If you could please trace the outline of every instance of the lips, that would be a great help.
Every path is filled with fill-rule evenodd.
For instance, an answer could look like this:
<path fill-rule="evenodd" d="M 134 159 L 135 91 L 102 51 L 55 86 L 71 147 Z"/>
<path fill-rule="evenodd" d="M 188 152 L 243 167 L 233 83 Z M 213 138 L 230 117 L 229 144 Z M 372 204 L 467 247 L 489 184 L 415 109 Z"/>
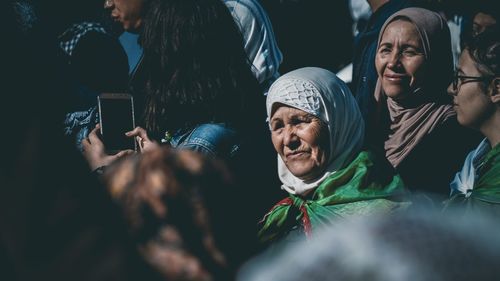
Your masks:
<path fill-rule="evenodd" d="M 392 74 L 384 74 L 384 79 L 391 82 L 400 82 L 406 79 L 408 79 L 408 76 L 403 74 L 395 74 L 390 73 Z"/>
<path fill-rule="evenodd" d="M 285 156 L 288 160 L 289 159 L 299 158 L 308 153 L 308 151 L 293 151 L 288 153 L 286 153 Z"/>

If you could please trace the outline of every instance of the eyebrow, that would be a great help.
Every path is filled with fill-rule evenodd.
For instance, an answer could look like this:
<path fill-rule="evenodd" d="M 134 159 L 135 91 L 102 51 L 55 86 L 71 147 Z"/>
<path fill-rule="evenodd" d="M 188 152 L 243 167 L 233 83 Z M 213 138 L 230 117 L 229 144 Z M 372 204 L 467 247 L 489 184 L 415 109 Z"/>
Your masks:
<path fill-rule="evenodd" d="M 288 118 L 292 118 L 291 119 L 295 118 L 299 118 L 309 120 L 313 120 L 311 119 L 317 118 L 317 117 L 309 113 L 305 112 L 303 113 L 294 113 L 288 116 Z M 280 117 L 273 117 L 270 119 L 270 123 L 274 122 L 275 121 L 281 121 L 284 119 Z"/>
<path fill-rule="evenodd" d="M 416 50 L 420 49 L 418 46 L 409 44 L 404 44 L 400 47 L 404 49 L 405 48 L 410 48 L 408 47 L 416 49 L 418 49 Z"/>
<path fill-rule="evenodd" d="M 282 121 L 282 118 L 276 117 L 272 117 L 269 123 L 271 124 L 278 121 Z"/>
<path fill-rule="evenodd" d="M 417 49 L 415 50 L 420 50 L 423 49 L 418 47 L 418 46 L 410 44 L 403 44 L 402 46 L 401 44 L 401 49 L 410 48 Z M 393 44 L 388 42 L 384 42 L 379 45 L 379 49 L 381 47 L 392 47 L 393 45 Z"/>

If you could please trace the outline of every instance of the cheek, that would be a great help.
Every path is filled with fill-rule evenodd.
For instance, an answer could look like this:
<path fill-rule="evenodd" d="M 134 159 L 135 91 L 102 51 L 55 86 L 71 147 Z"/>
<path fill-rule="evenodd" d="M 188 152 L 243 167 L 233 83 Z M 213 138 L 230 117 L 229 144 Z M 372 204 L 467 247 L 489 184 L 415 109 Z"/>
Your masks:
<path fill-rule="evenodd" d="M 283 154 L 282 147 L 283 147 L 282 143 L 282 139 L 279 135 L 272 133 L 271 134 L 271 139 L 273 146 L 278 154 L 282 155 Z"/>
<path fill-rule="evenodd" d="M 375 63 L 376 70 L 378 75 L 381 76 L 382 76 L 382 74 L 385 63 L 384 64 L 384 59 L 382 58 L 377 54 L 376 56 Z"/>
<path fill-rule="evenodd" d="M 408 62 L 407 66 L 406 68 L 408 73 L 411 77 L 411 84 L 417 84 L 422 82 L 424 78 L 426 73 L 427 73 L 426 68 L 425 60 L 421 59 L 419 59 L 412 61 Z"/>
<path fill-rule="evenodd" d="M 459 99 L 459 106 L 457 109 L 457 118 L 460 124 L 465 126 L 474 128 L 478 127 L 490 116 L 491 108 L 491 104 L 485 97 L 477 96 L 477 94 L 472 95 L 462 95 Z"/>
<path fill-rule="evenodd" d="M 310 129 L 309 132 L 307 142 L 311 147 L 313 156 L 317 162 L 324 162 L 328 156 L 329 152 L 329 140 L 328 129 L 318 126 Z"/>

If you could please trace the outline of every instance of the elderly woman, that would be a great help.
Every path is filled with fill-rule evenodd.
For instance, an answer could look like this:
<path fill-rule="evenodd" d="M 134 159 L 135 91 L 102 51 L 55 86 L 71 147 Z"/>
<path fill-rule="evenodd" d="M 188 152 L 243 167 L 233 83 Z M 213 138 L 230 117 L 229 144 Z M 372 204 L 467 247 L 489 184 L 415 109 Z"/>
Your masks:
<path fill-rule="evenodd" d="M 407 8 L 396 13 L 387 20 L 381 30 L 375 62 L 379 77 L 375 94 L 380 106 L 388 108 L 390 119 L 389 133 L 381 133 L 386 157 L 396 169 L 409 189 L 436 193 L 446 197 L 448 192 L 447 187 L 463 158 L 473 145 L 475 136 L 473 132 L 468 132 L 457 123 L 454 110 L 446 93 L 446 89 L 452 76 L 452 57 L 449 30 L 445 20 L 438 14 L 428 10 L 419 8 Z M 379 127 L 380 132 L 386 128 Z"/>
<path fill-rule="evenodd" d="M 465 202 L 474 209 L 487 209 L 496 210 L 496 214 L 500 214 L 500 103 L 500 32 L 493 30 L 484 32 L 468 43 L 460 58 L 459 66 L 454 79 L 448 90 L 454 99 L 458 122 L 462 125 L 478 130 L 486 137 L 474 151 L 470 152 L 461 171 L 457 173 L 454 180 L 451 184 L 452 192 L 452 197 L 450 201 L 460 204 Z"/>
<path fill-rule="evenodd" d="M 267 99 L 267 110 L 272 141 L 278 155 L 278 170 L 283 189 L 288 192 L 289 196 L 275 205 L 262 221 L 263 225 L 259 234 L 261 241 L 273 240 L 285 236 L 292 230 L 299 230 L 309 236 L 321 225 L 335 219 L 353 215 L 359 215 L 377 212 L 389 212 L 407 203 L 395 202 L 396 197 L 403 194 L 404 187 L 399 177 L 392 174 L 383 173 L 380 165 L 376 163 L 372 154 L 362 150 L 364 131 L 364 122 L 353 96 L 345 84 L 332 73 L 323 69 L 310 67 L 293 71 L 281 77 L 271 86 Z"/>

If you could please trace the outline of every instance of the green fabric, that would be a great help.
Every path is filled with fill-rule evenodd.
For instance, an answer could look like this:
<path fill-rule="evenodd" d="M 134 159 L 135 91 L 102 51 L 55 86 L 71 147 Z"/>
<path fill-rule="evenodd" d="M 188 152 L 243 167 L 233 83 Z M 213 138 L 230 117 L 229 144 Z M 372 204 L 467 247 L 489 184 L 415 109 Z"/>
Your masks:
<path fill-rule="evenodd" d="M 491 151 L 486 154 L 482 162 L 480 163 L 478 173 L 478 178 L 471 193 L 467 196 L 463 194 L 458 194 L 454 196 L 447 202 L 446 207 L 455 206 L 465 204 L 468 210 L 488 209 L 490 213 L 494 209 L 498 209 L 495 213 L 500 212 L 500 144 L 497 144 Z"/>
<path fill-rule="evenodd" d="M 269 241 L 286 234 L 293 226 L 302 224 L 303 214 L 299 211 L 301 207 L 305 207 L 309 216 L 313 234 L 315 229 L 336 219 L 352 215 L 361 215 L 376 212 L 388 212 L 407 204 L 390 200 L 389 198 L 405 194 L 405 189 L 401 178 L 397 175 L 393 176 L 391 181 L 387 184 L 383 184 L 370 180 L 370 173 L 374 165 L 372 153 L 363 151 L 358 156 L 349 166 L 331 175 L 319 186 L 315 190 L 310 199 L 304 199 L 298 196 L 289 195 L 294 205 L 278 205 L 269 212 L 264 219 L 262 228 L 259 232 L 260 241 Z"/>
<path fill-rule="evenodd" d="M 500 144 L 497 144 L 485 157 L 481 165 L 479 172 L 479 178 L 471 194 L 471 197 L 487 202 L 496 204 L 500 204 Z"/>

